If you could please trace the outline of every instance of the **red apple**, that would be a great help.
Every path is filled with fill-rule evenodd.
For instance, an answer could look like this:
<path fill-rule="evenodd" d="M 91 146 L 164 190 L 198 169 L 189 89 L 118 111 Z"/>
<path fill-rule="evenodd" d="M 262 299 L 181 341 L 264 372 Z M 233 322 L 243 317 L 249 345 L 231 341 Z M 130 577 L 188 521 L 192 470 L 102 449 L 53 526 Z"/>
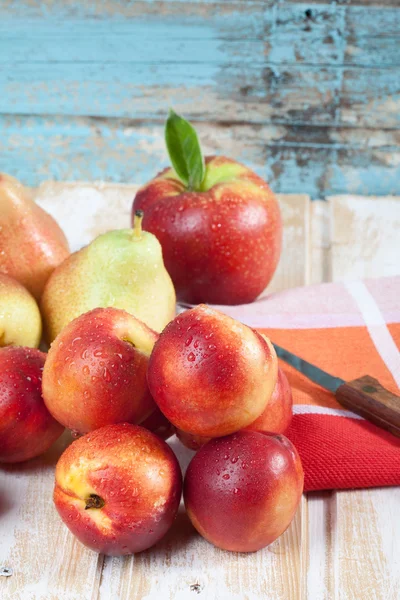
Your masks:
<path fill-rule="evenodd" d="M 266 434 L 261 432 L 240 431 L 229 436 L 212 440 L 203 446 L 193 458 L 186 473 L 184 484 L 184 499 L 187 512 L 194 526 L 201 535 L 218 547 L 227 550 L 241 552 L 249 552 L 258 550 L 270 544 L 286 530 L 293 518 L 298 507 L 303 489 L 303 471 L 300 459 L 295 448 L 288 439 L 281 435 Z"/>
<path fill-rule="evenodd" d="M 272 345 L 255 331 L 226 315 L 204 305 L 200 305 L 174 318 L 163 331 L 155 345 L 149 361 L 148 380 L 151 393 L 162 412 L 175 427 L 192 434 L 209 437 L 225 435 L 249 425 L 262 413 L 272 394 L 277 379 L 277 358 Z"/>
<path fill-rule="evenodd" d="M 54 501 L 61 518 L 73 534 L 84 544 L 97 552 L 114 556 L 131 554 L 147 549 L 161 539 L 173 523 L 178 510 L 181 494 L 182 478 L 178 461 L 169 446 L 155 435 L 141 427 L 125 423 L 103 427 L 80 438 L 66 449 L 57 463 L 55 478 Z"/>
<path fill-rule="evenodd" d="M 46 405 L 53 416 L 65 426 L 79 433 L 85 433 L 108 424 L 123 422 L 138 423 L 151 414 L 155 407 L 147 385 L 146 374 L 150 354 L 158 335 L 143 323 L 125 311 L 113 308 L 99 308 L 82 315 L 68 324 L 57 337 L 50 348 L 43 373 L 43 394 Z"/>
<path fill-rule="evenodd" d="M 276 384 L 271 397 L 266 407 L 260 416 L 252 423 L 246 427 L 247 430 L 254 431 L 258 431 L 274 433 L 284 433 L 289 426 L 293 415 L 292 409 L 293 401 L 291 388 L 286 376 L 282 369 L 278 367 L 278 375 Z"/>
<path fill-rule="evenodd" d="M 278 378 L 270 400 L 262 413 L 256 420 L 244 429 L 251 431 L 257 431 L 273 433 L 283 433 L 287 430 L 292 418 L 292 392 L 287 378 L 282 369 L 278 367 Z M 176 428 L 176 434 L 178 438 L 184 446 L 192 450 L 197 450 L 210 440 L 211 438 L 188 433 Z"/>
<path fill-rule="evenodd" d="M 137 192 L 133 205 L 132 219 L 136 210 L 144 210 L 143 228 L 153 233 L 161 243 L 165 265 L 173 281 L 179 300 L 191 303 L 238 304 L 252 302 L 268 285 L 276 269 L 281 252 L 282 226 L 279 207 L 275 196 L 265 181 L 248 168 L 228 158 L 211 156 L 205 159 L 205 176 L 199 190 L 195 191 L 189 190 L 177 176 L 172 168 L 166 169 Z"/>
<path fill-rule="evenodd" d="M 8 347 L 0 349 L 0 462 L 13 463 L 24 461 L 40 455 L 46 451 L 61 435 L 64 429 L 51 415 L 44 404 L 42 396 L 42 373 L 46 355 L 38 350 L 24 347 Z"/>

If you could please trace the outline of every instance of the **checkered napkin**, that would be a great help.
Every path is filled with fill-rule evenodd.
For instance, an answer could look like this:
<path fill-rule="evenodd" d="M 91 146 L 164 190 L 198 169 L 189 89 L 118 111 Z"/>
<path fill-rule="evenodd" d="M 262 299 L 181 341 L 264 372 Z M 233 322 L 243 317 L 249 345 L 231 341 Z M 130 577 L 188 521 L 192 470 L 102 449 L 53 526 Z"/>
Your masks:
<path fill-rule="evenodd" d="M 272 341 L 332 374 L 347 381 L 369 374 L 379 380 L 382 385 L 395 394 L 400 394 L 400 276 L 359 282 L 327 284 L 294 289 L 266 296 L 252 304 L 221 308 L 224 312 L 269 336 Z M 281 363 L 292 387 L 294 402 L 294 415 L 292 423 L 286 434 L 296 446 L 302 459 L 305 475 L 305 491 L 400 485 L 400 439 L 346 410 L 337 403 L 333 394 L 313 383 L 285 363 Z"/>

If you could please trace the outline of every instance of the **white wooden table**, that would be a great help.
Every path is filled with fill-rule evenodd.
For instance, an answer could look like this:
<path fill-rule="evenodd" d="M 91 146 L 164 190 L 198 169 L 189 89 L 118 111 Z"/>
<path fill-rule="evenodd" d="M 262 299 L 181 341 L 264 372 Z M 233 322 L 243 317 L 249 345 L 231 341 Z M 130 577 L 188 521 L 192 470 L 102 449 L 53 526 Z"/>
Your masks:
<path fill-rule="evenodd" d="M 53 472 L 57 457 L 68 442 L 66 435 L 47 455 L 22 465 L 0 468 L 0 565 L 13 569 L 10 577 L 0 576 L 0 600 L 182 600 L 198 598 L 205 600 L 394 600 L 400 599 L 400 488 L 314 493 L 304 496 L 294 521 L 285 534 L 266 549 L 250 555 L 227 553 L 213 547 L 197 535 L 181 509 L 174 527 L 157 546 L 139 555 L 125 558 L 110 558 L 95 554 L 76 541 L 59 519 L 52 503 Z M 306 195 L 279 196 L 285 225 L 283 256 L 270 291 L 317 282 L 399 274 L 400 198 L 337 197 L 311 203 Z M 136 186 L 44 183 L 37 191 L 37 201 L 56 217 L 64 228 L 74 250 L 88 242 L 97 234 L 108 229 L 128 226 L 130 205 Z M 175 439 L 172 445 L 183 465 L 187 464 L 191 456 Z"/>

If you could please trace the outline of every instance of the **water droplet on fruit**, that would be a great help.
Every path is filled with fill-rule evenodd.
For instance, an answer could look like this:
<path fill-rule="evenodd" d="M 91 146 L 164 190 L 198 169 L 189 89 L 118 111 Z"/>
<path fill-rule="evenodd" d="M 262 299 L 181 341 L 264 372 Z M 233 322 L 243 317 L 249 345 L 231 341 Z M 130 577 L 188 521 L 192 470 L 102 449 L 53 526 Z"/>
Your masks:
<path fill-rule="evenodd" d="M 81 354 L 81 358 L 85 360 L 85 358 L 86 360 L 88 356 L 88 352 L 86 348 Z"/>
<path fill-rule="evenodd" d="M 187 346 L 189 346 L 191 343 L 193 339 L 193 336 L 190 336 L 186 339 L 185 344 Z"/>
<path fill-rule="evenodd" d="M 199 342 L 197 339 L 194 343 L 194 348 L 198 348 L 199 344 Z"/>
<path fill-rule="evenodd" d="M 90 370 L 88 366 L 86 364 L 83 368 L 83 373 L 84 375 L 88 375 L 90 374 Z"/>
<path fill-rule="evenodd" d="M 216 346 L 214 344 L 210 344 L 208 347 L 209 350 L 213 352 L 214 351 L 216 350 Z"/>
<path fill-rule="evenodd" d="M 104 368 L 103 373 L 103 377 L 105 381 L 110 382 L 111 380 L 111 375 L 107 368 Z"/>
<path fill-rule="evenodd" d="M 162 477 L 164 477 L 165 473 L 166 472 L 162 469 L 159 470 L 159 475 Z"/>
<path fill-rule="evenodd" d="M 224 474 L 223 477 L 224 480 L 228 480 L 230 479 L 230 475 L 228 474 Z"/>
<path fill-rule="evenodd" d="M 190 362 L 196 361 L 195 360 L 195 356 L 192 352 L 187 356 L 187 360 Z"/>
<path fill-rule="evenodd" d="M 209 340 L 213 335 L 213 333 L 208 333 L 210 334 L 207 334 L 204 336 L 206 340 Z"/>
<path fill-rule="evenodd" d="M 234 488 L 233 492 L 235 493 L 233 494 L 238 494 L 239 493 L 239 489 L 238 488 Z"/>
<path fill-rule="evenodd" d="M 231 462 L 231 463 L 235 464 L 238 460 L 238 457 L 232 457 Z"/>

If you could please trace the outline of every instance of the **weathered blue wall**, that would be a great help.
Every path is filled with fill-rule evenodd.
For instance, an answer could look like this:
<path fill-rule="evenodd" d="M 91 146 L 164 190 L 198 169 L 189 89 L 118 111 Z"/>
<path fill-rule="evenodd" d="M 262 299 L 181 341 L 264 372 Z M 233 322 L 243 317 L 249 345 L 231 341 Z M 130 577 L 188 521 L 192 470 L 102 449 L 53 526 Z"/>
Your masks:
<path fill-rule="evenodd" d="M 103 1 L 79 2 L 75 0 L 4 0 L 0 2 L 0 169 L 12 173 L 33 186 L 45 178 L 146 182 L 167 162 L 162 138 L 163 120 L 170 105 L 197 123 L 205 151 L 227 154 L 247 163 L 268 179 L 278 192 L 305 192 L 317 197 L 339 192 L 378 194 L 400 193 L 400 9 L 398 0 L 363 0 L 323 3 L 272 0 L 200 1 Z"/>

